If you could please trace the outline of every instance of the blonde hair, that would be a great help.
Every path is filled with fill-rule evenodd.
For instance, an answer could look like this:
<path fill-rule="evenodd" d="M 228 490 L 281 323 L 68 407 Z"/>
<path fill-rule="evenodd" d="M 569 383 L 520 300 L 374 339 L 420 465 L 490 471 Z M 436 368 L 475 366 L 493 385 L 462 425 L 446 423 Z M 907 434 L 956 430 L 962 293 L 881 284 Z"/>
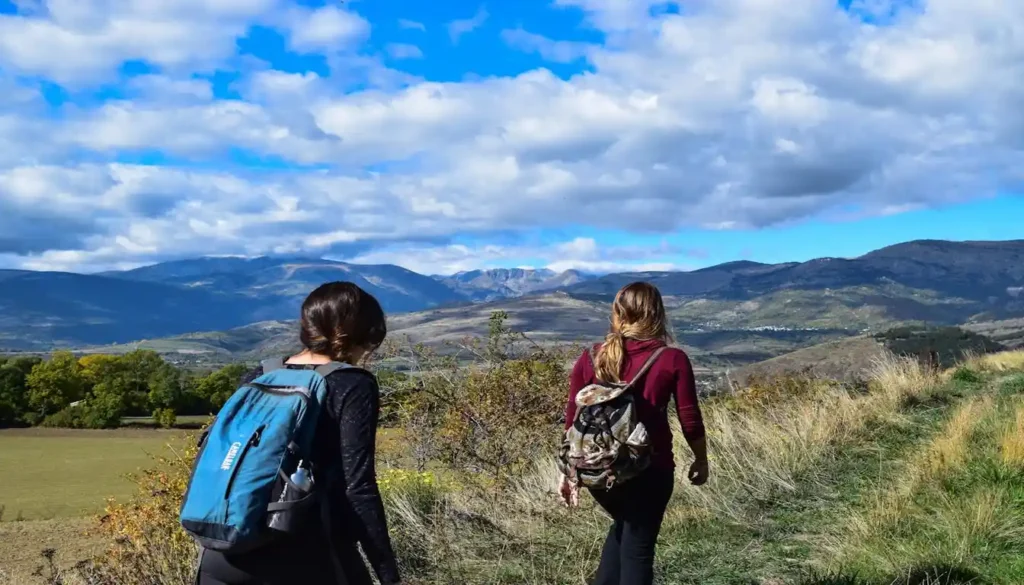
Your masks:
<path fill-rule="evenodd" d="M 625 338 L 641 340 L 659 339 L 668 342 L 673 340 L 660 291 L 652 284 L 645 282 L 634 282 L 622 288 L 616 295 L 612 307 L 610 330 L 604 342 L 595 357 L 595 372 L 598 379 L 607 382 L 620 382 L 622 369 L 625 357 Z"/>

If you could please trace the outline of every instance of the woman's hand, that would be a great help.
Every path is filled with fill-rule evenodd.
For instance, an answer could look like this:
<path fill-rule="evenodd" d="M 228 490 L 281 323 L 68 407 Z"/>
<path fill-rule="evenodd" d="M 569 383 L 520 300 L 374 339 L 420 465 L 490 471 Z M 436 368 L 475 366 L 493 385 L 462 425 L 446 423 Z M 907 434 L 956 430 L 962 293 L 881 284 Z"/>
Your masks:
<path fill-rule="evenodd" d="M 579 503 L 579 492 L 578 487 L 565 476 L 563 474 L 559 491 L 563 503 L 566 507 L 573 508 L 577 507 Z"/>
<path fill-rule="evenodd" d="M 691 465 L 689 469 L 688 477 L 692 484 L 698 486 L 703 485 L 707 481 L 709 474 L 709 465 L 707 459 L 696 459 Z"/>

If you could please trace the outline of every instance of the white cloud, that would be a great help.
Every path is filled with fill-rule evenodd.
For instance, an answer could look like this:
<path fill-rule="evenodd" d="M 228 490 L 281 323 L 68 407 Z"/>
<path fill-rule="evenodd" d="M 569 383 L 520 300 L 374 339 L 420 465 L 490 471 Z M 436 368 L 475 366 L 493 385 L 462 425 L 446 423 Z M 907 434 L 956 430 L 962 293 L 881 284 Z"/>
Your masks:
<path fill-rule="evenodd" d="M 251 22 L 261 19 L 274 10 L 277 0 L 184 0 L 172 2 L 153 0 L 48 0 L 21 14 L 0 15 L 0 64 L 30 74 L 40 74 L 63 83 L 81 84 L 112 76 L 123 61 L 144 60 L 167 70 L 206 69 L 234 55 L 236 39 L 246 33 Z"/>
<path fill-rule="evenodd" d="M 28 262 L 94 266 L 189 255 L 293 250 L 396 261 L 430 271 L 540 259 L 554 266 L 600 267 L 673 263 L 685 251 L 647 253 L 571 239 L 544 256 L 542 246 L 497 247 L 486 253 L 449 244 L 457 234 L 486 240 L 493 234 L 576 225 L 650 235 L 692 227 L 723 229 L 753 228 L 821 216 L 889 214 L 981 197 L 1022 185 L 1024 170 L 1024 3 L 994 1 L 969 6 L 954 0 L 933 0 L 910 11 L 875 0 L 857 6 L 885 24 L 867 24 L 829 2 L 745 0 L 693 3 L 683 15 L 650 16 L 647 0 L 559 0 L 585 10 L 587 22 L 608 34 L 608 45 L 585 47 L 520 31 L 505 34 L 507 43 L 559 62 L 583 55 L 592 69 L 564 80 L 543 69 L 510 76 L 442 83 L 411 79 L 356 53 L 368 30 L 357 15 L 336 9 L 297 9 L 266 0 L 83 2 L 62 1 L 22 15 L 0 17 L 0 68 L 14 74 L 0 81 L 0 251 Z M 335 53 L 330 76 L 253 67 L 236 84 L 242 99 L 215 100 L 209 83 L 191 74 L 232 57 L 235 39 L 257 21 L 290 30 L 290 42 L 303 51 Z M 21 72 L 81 84 L 113 71 L 126 59 L 145 59 L 169 69 L 131 82 L 127 97 L 97 106 L 65 106 L 54 115 L 35 89 L 14 79 Z M 103 161 L 125 153 L 160 151 L 214 168 L 231 148 L 329 169 L 255 172 L 231 165 L 218 172 L 66 162 L 70 152 Z M 148 28 L 122 28 L 135 22 L 164 27 L 162 33 L 139 35 Z M 370 89 L 344 93 L 345 85 L 369 80 Z M 49 228 L 31 233 L 19 227 L 40 222 Z M 187 42 L 173 32 L 188 29 Z"/>
<path fill-rule="evenodd" d="M 459 19 L 451 21 L 448 25 L 449 35 L 453 43 L 457 43 L 462 36 L 479 28 L 487 21 L 490 15 L 482 5 L 472 17 L 465 19 Z"/>
<path fill-rule="evenodd" d="M 287 26 L 290 32 L 290 45 L 293 50 L 304 52 L 331 52 L 350 48 L 367 37 L 370 31 L 370 24 L 358 14 L 330 5 L 315 9 L 295 9 L 289 12 Z"/>
<path fill-rule="evenodd" d="M 405 19 L 399 19 L 398 23 L 400 28 L 405 29 L 415 30 L 426 31 L 426 27 L 423 23 L 411 20 Z"/>
<path fill-rule="evenodd" d="M 134 78 L 127 83 L 128 89 L 149 101 L 157 102 L 166 100 L 175 103 L 187 101 L 210 102 L 213 98 L 213 89 L 211 83 L 206 79 L 183 78 L 175 78 L 159 75 L 145 75 Z"/>
<path fill-rule="evenodd" d="M 547 268 L 555 271 L 576 270 L 595 273 L 606 273 L 624 271 L 637 271 L 688 270 L 691 266 L 670 261 L 659 261 L 655 259 L 669 255 L 673 250 L 663 247 L 644 248 L 613 246 L 600 247 L 593 239 L 578 238 L 569 241 L 547 245 L 534 243 L 526 245 L 490 245 L 470 246 L 462 244 L 431 246 L 388 246 L 345 259 L 358 263 L 373 264 L 385 263 L 400 264 L 421 273 L 447 275 L 476 269 L 507 267 L 511 265 L 522 268 Z M 521 259 L 529 259 L 526 264 Z"/>
<path fill-rule="evenodd" d="M 422 59 L 424 55 L 421 49 L 417 45 L 398 43 L 392 43 L 387 45 L 386 49 L 389 55 L 395 59 Z"/>
<path fill-rule="evenodd" d="M 518 29 L 508 29 L 502 32 L 502 40 L 511 47 L 526 52 L 534 52 L 539 54 L 545 59 L 553 62 L 568 63 L 585 58 L 593 46 L 586 43 L 566 41 L 558 41 L 517 28 Z"/>

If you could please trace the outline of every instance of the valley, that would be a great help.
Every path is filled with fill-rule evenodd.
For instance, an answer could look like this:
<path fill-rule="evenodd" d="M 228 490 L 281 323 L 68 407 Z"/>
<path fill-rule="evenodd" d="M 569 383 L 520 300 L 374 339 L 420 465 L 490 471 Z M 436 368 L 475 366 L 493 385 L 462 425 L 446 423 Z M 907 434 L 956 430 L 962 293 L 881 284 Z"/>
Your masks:
<path fill-rule="evenodd" d="M 636 272 L 595 275 L 572 270 L 559 273 L 544 269 L 497 269 L 428 276 L 390 265 L 358 265 L 312 258 L 206 258 L 168 262 L 126 271 L 87 275 L 22 271 L 0 271 L 0 350 L 11 352 L 46 352 L 55 348 L 70 348 L 82 353 L 118 353 L 137 348 L 153 349 L 178 364 L 213 365 L 280 354 L 295 348 L 295 320 L 302 298 L 316 286 L 330 280 L 351 280 L 375 295 L 389 314 L 389 338 L 399 343 L 425 343 L 447 352 L 464 337 L 484 335 L 491 312 L 502 311 L 509 315 L 509 326 L 542 344 L 590 343 L 603 337 L 607 330 L 608 306 L 615 292 L 626 283 L 644 279 L 659 286 L 677 337 L 704 369 L 714 372 L 775 358 L 799 349 L 874 333 L 907 324 L 962 325 L 1012 346 L 1024 341 L 1024 240 L 993 242 L 926 241 L 898 244 L 852 259 L 830 258 L 776 264 L 736 261 L 687 272 Z"/>

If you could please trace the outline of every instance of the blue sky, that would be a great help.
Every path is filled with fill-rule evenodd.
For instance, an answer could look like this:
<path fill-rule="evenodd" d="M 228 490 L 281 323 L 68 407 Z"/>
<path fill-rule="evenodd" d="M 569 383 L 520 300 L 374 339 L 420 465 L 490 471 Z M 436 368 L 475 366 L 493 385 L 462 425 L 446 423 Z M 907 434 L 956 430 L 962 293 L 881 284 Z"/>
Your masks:
<path fill-rule="evenodd" d="M 801 0 L 783 4 L 752 0 L 680 3 L 648 0 L 547 0 L 475 2 L 232 0 L 0 0 L 0 267 L 93 271 L 203 255 L 309 254 L 360 262 L 389 262 L 432 274 L 503 265 L 593 270 L 688 269 L 741 258 L 772 262 L 858 254 L 911 239 L 1014 239 L 1022 236 L 1024 168 L 1024 88 L 1012 80 L 1024 78 L 1023 6 L 1006 1 L 967 11 L 959 1 Z"/>

